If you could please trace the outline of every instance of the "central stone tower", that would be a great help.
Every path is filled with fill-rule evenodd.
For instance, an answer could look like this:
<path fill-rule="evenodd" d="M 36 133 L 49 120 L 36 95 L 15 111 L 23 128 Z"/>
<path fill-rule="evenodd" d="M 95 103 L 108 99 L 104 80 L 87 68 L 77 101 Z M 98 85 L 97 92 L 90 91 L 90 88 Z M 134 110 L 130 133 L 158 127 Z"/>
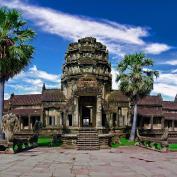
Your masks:
<path fill-rule="evenodd" d="M 66 52 L 65 59 L 65 63 L 63 66 L 63 72 L 61 80 L 61 88 L 65 96 L 68 101 L 67 106 L 67 110 L 68 114 L 69 124 L 72 124 L 72 127 L 81 127 L 85 126 L 101 128 L 102 126 L 102 103 L 105 98 L 106 94 L 110 92 L 112 85 L 111 66 L 108 61 L 108 52 L 105 45 L 104 45 L 99 42 L 97 42 L 95 38 L 89 37 L 81 39 L 74 43 L 70 44 Z"/>
<path fill-rule="evenodd" d="M 77 82 L 80 80 L 97 81 L 101 90 L 104 92 L 103 95 L 108 91 L 108 93 L 111 89 L 112 81 L 111 70 L 111 66 L 108 62 L 108 52 L 105 45 L 104 45 L 99 42 L 97 42 L 95 38 L 89 37 L 88 37 L 78 40 L 78 42 L 70 44 L 66 52 L 65 59 L 65 63 L 63 67 L 63 73 L 61 81 L 61 85 L 65 95 L 67 98 L 71 97 L 77 86 Z"/>

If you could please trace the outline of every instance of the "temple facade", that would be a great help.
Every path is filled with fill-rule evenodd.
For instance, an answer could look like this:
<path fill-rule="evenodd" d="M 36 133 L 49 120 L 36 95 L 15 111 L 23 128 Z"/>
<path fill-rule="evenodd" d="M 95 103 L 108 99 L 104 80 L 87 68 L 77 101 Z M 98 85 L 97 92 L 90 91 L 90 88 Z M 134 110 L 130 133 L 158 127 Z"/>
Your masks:
<path fill-rule="evenodd" d="M 95 40 L 97 39 L 90 37 L 85 37 L 87 38 L 80 39 L 76 42 L 69 45 L 65 55 L 65 62 L 62 69 L 61 88 L 51 89 L 46 88 L 45 83 L 41 89 L 41 94 L 25 95 L 11 95 L 10 99 L 5 101 L 4 114 L 11 112 L 17 115 L 19 119 L 21 131 L 31 131 L 36 120 L 40 120 L 43 124 L 44 127 L 42 131 L 45 133 L 54 133 L 64 128 L 69 130 L 73 134 L 78 132 L 81 127 L 91 127 L 96 129 L 99 133 L 103 133 L 107 130 L 111 130 L 113 128 L 122 128 L 127 126 L 131 126 L 131 105 L 127 97 L 118 90 L 112 90 L 112 84 L 111 65 L 108 58 L 108 51 L 106 46 Z M 138 127 L 145 129 L 162 129 L 167 126 L 172 131 L 177 130 L 177 101 L 171 102 L 167 101 L 163 101 L 161 96 L 147 96 L 138 102 Z"/>

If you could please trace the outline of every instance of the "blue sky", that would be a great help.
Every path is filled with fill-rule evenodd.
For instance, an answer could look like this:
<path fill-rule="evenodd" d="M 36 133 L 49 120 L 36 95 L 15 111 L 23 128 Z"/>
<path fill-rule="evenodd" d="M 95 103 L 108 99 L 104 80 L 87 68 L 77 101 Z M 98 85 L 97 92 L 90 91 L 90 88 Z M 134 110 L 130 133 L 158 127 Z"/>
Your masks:
<path fill-rule="evenodd" d="M 173 100 L 177 92 L 177 34 L 176 36 L 177 26 L 176 18 L 177 14 L 177 0 L 166 1 L 154 0 L 98 0 L 39 0 L 0 0 L 0 6 L 7 6 L 10 8 L 16 8 L 22 12 L 24 17 L 28 22 L 28 26 L 35 30 L 37 35 L 33 42 L 36 50 L 30 65 L 21 73 L 6 83 L 5 94 L 5 98 L 8 98 L 11 93 L 19 94 L 40 93 L 44 81 L 49 88 L 60 87 L 60 78 L 64 61 L 64 55 L 69 43 L 77 40 L 82 37 L 91 36 L 96 37 L 98 41 L 104 43 L 108 48 L 110 54 L 109 58 L 112 64 L 113 84 L 113 90 L 118 87 L 114 80 L 116 73 L 115 67 L 124 55 L 137 52 L 144 52 L 147 56 L 152 58 L 155 62 L 154 69 L 159 70 L 160 76 L 155 82 L 152 94 L 161 93 L 164 99 L 169 100 Z"/>

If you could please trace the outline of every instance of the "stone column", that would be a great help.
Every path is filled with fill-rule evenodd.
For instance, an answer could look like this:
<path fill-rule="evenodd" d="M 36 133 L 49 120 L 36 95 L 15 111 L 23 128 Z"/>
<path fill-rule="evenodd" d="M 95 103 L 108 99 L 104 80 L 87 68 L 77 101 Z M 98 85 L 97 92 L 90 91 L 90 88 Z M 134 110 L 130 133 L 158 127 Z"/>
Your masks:
<path fill-rule="evenodd" d="M 121 126 L 122 112 L 122 108 L 120 107 L 118 107 L 118 110 L 117 115 L 118 113 L 117 118 L 118 116 L 117 122 L 117 126 L 120 127 Z"/>
<path fill-rule="evenodd" d="M 150 120 L 151 130 L 153 130 L 153 116 L 151 116 Z"/>
<path fill-rule="evenodd" d="M 40 120 L 44 126 L 43 115 L 43 107 L 42 110 L 40 114 Z"/>
<path fill-rule="evenodd" d="M 46 117 L 45 123 L 46 121 L 46 126 L 48 126 L 49 122 L 49 110 L 45 110 L 45 115 L 46 113 L 45 119 Z"/>
<path fill-rule="evenodd" d="M 161 119 L 161 129 L 164 129 L 165 125 L 165 121 L 163 116 Z"/>
<path fill-rule="evenodd" d="M 23 130 L 24 129 L 22 117 L 20 116 L 19 115 L 20 125 L 20 130 Z"/>
<path fill-rule="evenodd" d="M 58 113 L 57 116 L 57 126 L 60 127 L 61 127 L 61 112 L 56 112 Z"/>
<path fill-rule="evenodd" d="M 116 115 L 116 127 L 118 127 L 118 124 L 119 114 L 117 110 Z"/>
<path fill-rule="evenodd" d="M 172 131 L 174 131 L 174 120 L 172 120 Z"/>
<path fill-rule="evenodd" d="M 90 108 L 90 121 L 92 127 L 93 125 L 93 108 Z"/>
<path fill-rule="evenodd" d="M 101 95 L 98 95 L 97 98 L 97 104 L 96 117 L 96 128 L 102 128 L 102 110 L 101 99 Z"/>
<path fill-rule="evenodd" d="M 74 98 L 74 107 L 75 107 L 73 119 L 73 126 L 75 127 L 79 127 L 79 120 L 78 122 L 79 116 L 78 103 L 78 98 L 76 95 Z"/>
<path fill-rule="evenodd" d="M 111 129 L 113 126 L 113 120 L 112 113 L 110 113 L 106 115 L 109 116 L 109 125 Z"/>
<path fill-rule="evenodd" d="M 52 116 L 52 126 L 55 126 L 55 116 Z"/>
<path fill-rule="evenodd" d="M 31 117 L 32 116 L 28 115 L 28 129 L 31 130 Z"/>
<path fill-rule="evenodd" d="M 60 112 L 60 126 L 63 127 L 64 125 L 64 113 Z"/>

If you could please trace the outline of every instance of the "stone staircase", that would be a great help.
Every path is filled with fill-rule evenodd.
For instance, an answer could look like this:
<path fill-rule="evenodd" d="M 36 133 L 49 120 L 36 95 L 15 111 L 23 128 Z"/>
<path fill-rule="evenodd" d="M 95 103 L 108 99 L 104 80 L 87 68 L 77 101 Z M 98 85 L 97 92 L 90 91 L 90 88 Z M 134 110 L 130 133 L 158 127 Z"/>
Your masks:
<path fill-rule="evenodd" d="M 95 128 L 89 128 L 85 127 L 87 128 L 81 128 L 79 131 L 79 133 L 77 139 L 77 149 L 80 150 L 98 150 L 100 149 L 99 142 L 98 134 Z"/>

